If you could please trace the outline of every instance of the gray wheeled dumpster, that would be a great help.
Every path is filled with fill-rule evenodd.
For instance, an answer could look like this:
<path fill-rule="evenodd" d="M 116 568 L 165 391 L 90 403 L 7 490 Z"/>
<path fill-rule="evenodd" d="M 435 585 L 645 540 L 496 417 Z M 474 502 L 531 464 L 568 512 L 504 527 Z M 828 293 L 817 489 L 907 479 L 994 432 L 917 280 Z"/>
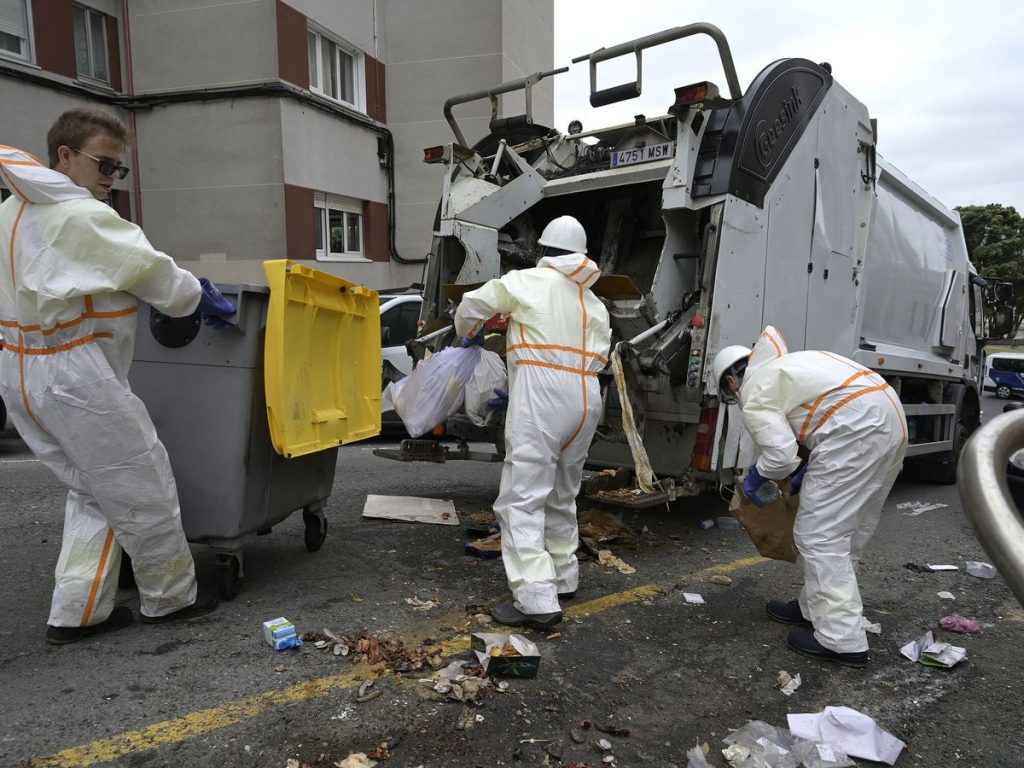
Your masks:
<path fill-rule="evenodd" d="M 327 534 L 327 520 L 323 510 L 332 491 L 339 445 L 348 440 L 330 435 L 327 443 L 290 458 L 278 452 L 272 440 L 265 384 L 265 352 L 270 289 L 256 285 L 219 285 L 221 292 L 238 306 L 238 327 L 221 330 L 202 325 L 198 316 L 172 320 L 146 305 L 141 306 L 130 384 L 134 392 L 144 401 L 170 457 L 179 495 L 183 527 L 188 541 L 211 546 L 218 554 L 219 588 L 224 599 L 235 597 L 243 574 L 242 546 L 301 508 L 305 525 L 305 546 L 312 553 L 320 548 Z M 379 364 L 372 374 L 379 406 Z M 365 429 L 353 440 L 379 432 L 379 414 L 376 429 Z M 379 330 L 369 330 L 376 337 L 379 356 Z"/>

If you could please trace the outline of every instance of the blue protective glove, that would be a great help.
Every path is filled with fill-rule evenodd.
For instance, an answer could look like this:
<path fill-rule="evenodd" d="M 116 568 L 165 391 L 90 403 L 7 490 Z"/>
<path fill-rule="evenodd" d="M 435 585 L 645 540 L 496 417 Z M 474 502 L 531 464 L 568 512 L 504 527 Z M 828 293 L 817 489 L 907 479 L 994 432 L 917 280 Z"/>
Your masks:
<path fill-rule="evenodd" d="M 207 278 L 203 277 L 199 279 L 202 290 L 202 295 L 197 309 L 201 314 L 207 325 L 219 328 L 229 327 L 230 323 L 224 322 L 236 314 L 237 310 L 234 304 L 223 296 L 217 288 Z"/>
<path fill-rule="evenodd" d="M 758 491 L 766 484 L 775 482 L 761 476 L 757 469 L 755 464 L 750 467 L 742 486 L 744 494 L 749 501 L 758 507 L 764 507 L 765 501 L 758 497 Z"/>
<path fill-rule="evenodd" d="M 807 468 L 807 463 L 803 463 L 790 479 L 789 492 L 791 495 L 795 495 L 799 493 Z"/>
<path fill-rule="evenodd" d="M 483 345 L 485 342 L 485 337 L 482 330 L 472 337 L 467 336 L 462 338 L 461 346 L 465 348 L 477 345 Z"/>
<path fill-rule="evenodd" d="M 496 411 L 507 409 L 509 400 L 508 392 L 500 388 L 494 388 L 493 390 L 497 397 L 486 401 L 486 406 L 488 410 Z"/>

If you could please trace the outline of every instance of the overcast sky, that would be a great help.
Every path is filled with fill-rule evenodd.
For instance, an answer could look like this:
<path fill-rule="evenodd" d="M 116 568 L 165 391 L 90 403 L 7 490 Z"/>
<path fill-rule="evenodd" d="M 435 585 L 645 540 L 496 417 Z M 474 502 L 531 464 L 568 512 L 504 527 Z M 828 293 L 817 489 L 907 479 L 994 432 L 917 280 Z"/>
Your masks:
<path fill-rule="evenodd" d="M 831 63 L 834 78 L 866 106 L 878 122 L 878 152 L 947 206 L 1000 203 L 1024 210 L 1024 2 L 891 0 L 751 2 L 747 0 L 690 1 L 678 0 L 554 0 L 555 67 L 568 64 L 574 57 L 669 28 L 703 21 L 719 26 L 729 42 L 741 86 L 744 90 L 763 67 L 779 58 L 799 57 Z M 715 81 L 725 96 L 728 89 L 715 46 L 706 35 L 669 43 L 644 52 L 643 93 L 639 98 L 594 110 L 589 105 L 589 74 L 586 62 L 555 78 L 555 125 L 563 132 L 571 119 L 580 119 L 586 129 L 630 121 L 635 114 L 662 115 L 672 101 L 674 87 L 703 80 Z M 632 56 L 598 65 L 599 89 L 635 79 Z"/>

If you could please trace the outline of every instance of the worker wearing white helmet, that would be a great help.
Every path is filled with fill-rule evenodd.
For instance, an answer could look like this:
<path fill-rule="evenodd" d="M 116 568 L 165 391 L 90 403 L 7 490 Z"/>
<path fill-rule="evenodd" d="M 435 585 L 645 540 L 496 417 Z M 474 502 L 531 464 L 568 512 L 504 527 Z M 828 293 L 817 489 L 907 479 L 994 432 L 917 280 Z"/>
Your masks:
<path fill-rule="evenodd" d="M 609 311 L 591 290 L 601 271 L 588 256 L 584 227 L 572 216 L 562 216 L 547 224 L 540 238 L 541 256 L 535 268 L 510 272 L 463 296 L 455 317 L 456 330 L 468 342 L 479 334 L 485 322 L 497 313 L 510 318 L 506 339 L 510 384 L 505 425 L 505 462 L 495 512 L 501 526 L 502 556 L 514 601 L 493 607 L 493 619 L 505 625 L 549 629 L 562 619 L 560 600 L 573 597 L 578 585 L 576 496 L 581 482 L 583 466 L 601 411 L 601 392 L 596 374 L 607 365 L 610 345 Z"/>
<path fill-rule="evenodd" d="M 718 353 L 712 367 L 724 398 L 739 398 L 743 423 L 761 453 L 742 484 L 745 496 L 759 507 L 761 486 L 792 476 L 791 491 L 800 493 L 800 503 L 794 526 L 794 541 L 801 555 L 805 581 L 798 600 L 768 602 L 767 613 L 776 621 L 813 628 L 792 630 L 788 639 L 790 647 L 802 654 L 851 666 L 863 666 L 868 660 L 868 642 L 862 624 L 863 608 L 854 569 L 878 522 L 883 504 L 901 468 L 907 445 L 907 424 L 899 398 L 877 373 L 839 355 L 821 351 L 789 352 L 779 331 L 768 325 L 750 353 L 743 347 L 729 347 Z M 802 469 L 797 448 L 802 445 L 810 452 Z"/>

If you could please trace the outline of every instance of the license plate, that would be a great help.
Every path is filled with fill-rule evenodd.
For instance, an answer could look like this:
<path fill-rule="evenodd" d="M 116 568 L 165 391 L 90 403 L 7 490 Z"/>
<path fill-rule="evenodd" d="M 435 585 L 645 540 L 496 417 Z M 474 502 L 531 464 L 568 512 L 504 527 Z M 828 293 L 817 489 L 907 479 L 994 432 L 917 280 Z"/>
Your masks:
<path fill-rule="evenodd" d="M 673 153 L 674 142 L 652 145 L 629 149 L 614 151 L 611 157 L 611 168 L 670 158 Z"/>

